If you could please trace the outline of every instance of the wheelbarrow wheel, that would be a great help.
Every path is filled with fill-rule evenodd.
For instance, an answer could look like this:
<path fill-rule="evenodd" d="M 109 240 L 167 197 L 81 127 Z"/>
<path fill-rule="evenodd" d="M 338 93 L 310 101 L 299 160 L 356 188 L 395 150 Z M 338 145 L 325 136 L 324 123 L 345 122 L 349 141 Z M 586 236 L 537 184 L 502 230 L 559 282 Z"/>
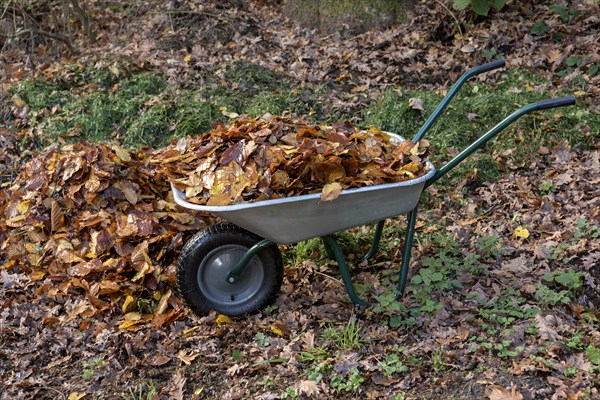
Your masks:
<path fill-rule="evenodd" d="M 233 224 L 223 223 L 210 226 L 198 233 L 185 244 L 178 260 L 176 274 L 178 291 L 186 304 L 194 313 L 202 315 L 214 310 L 225 315 L 236 316 L 254 312 L 271 302 L 280 289 L 283 276 L 283 263 L 280 251 L 275 245 L 262 248 L 249 262 L 234 283 L 227 282 L 227 275 L 250 248 L 259 242 L 262 238 Z"/>

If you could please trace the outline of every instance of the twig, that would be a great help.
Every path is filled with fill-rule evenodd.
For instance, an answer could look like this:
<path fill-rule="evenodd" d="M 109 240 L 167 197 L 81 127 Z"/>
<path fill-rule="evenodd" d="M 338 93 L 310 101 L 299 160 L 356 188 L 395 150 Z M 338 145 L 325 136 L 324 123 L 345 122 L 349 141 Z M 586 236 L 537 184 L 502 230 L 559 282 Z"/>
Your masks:
<path fill-rule="evenodd" d="M 337 279 L 333 277 L 318 271 L 314 270 L 312 271 L 315 273 L 321 275 L 334 281 L 339 284 L 343 285 L 343 283 L 342 281 Z"/>
<path fill-rule="evenodd" d="M 462 40 L 463 39 L 463 35 L 462 30 L 460 26 L 460 22 L 459 21 L 453 12 L 444 4 L 439 0 L 436 0 L 436 2 L 442 6 L 451 16 L 454 20 L 456 22 L 457 26 L 461 39 Z"/>
<path fill-rule="evenodd" d="M 15 36 L 20 36 L 31 33 L 32 37 L 36 35 L 43 36 L 53 39 L 61 41 L 67 46 L 72 53 L 76 53 L 76 51 L 69 39 L 69 38 L 63 35 L 53 33 L 41 30 L 35 29 L 23 29 L 15 32 Z"/>
<path fill-rule="evenodd" d="M 95 42 L 95 37 L 91 29 L 90 25 L 89 18 L 84 9 L 79 4 L 78 0 L 70 0 L 71 3 L 75 11 L 82 23 L 84 29 L 91 43 L 94 44 Z"/>

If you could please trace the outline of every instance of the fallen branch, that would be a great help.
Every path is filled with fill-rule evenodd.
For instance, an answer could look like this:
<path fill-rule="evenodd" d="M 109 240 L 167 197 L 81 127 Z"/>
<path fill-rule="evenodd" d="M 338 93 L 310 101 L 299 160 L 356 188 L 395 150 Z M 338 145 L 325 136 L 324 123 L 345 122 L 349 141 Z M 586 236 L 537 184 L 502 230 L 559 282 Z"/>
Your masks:
<path fill-rule="evenodd" d="M 48 38 L 56 40 L 61 41 L 66 45 L 71 53 L 76 53 L 76 51 L 68 37 L 63 35 L 49 32 L 37 29 L 23 29 L 15 32 L 15 36 L 23 36 L 28 34 L 47 37 Z"/>

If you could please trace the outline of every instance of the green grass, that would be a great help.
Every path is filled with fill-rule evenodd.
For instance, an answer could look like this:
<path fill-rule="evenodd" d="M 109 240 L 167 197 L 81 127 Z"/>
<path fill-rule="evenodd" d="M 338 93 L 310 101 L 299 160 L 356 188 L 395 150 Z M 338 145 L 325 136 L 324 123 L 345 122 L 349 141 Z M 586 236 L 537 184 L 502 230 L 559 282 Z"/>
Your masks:
<path fill-rule="evenodd" d="M 304 88 L 283 74 L 252 63 L 236 61 L 207 72 L 203 86 L 178 87 L 156 72 L 139 70 L 132 61 L 118 60 L 94 65 L 68 65 L 44 78 L 23 81 L 11 89 L 10 96 L 18 96 L 30 107 L 29 124 L 39 136 L 43 145 L 49 144 L 61 137 L 68 141 L 84 140 L 101 141 L 119 140 L 125 146 L 133 149 L 144 145 L 159 147 L 178 137 L 197 134 L 209 130 L 212 124 L 229 120 L 224 111 L 256 117 L 265 113 L 304 116 L 316 123 L 332 122 L 345 119 L 344 110 L 322 113 L 327 107 L 325 97 L 330 94 L 327 84 Z M 495 84 L 467 83 L 425 137 L 432 143 L 430 158 L 438 165 L 449 159 L 448 150 L 463 148 L 519 107 L 532 102 L 569 93 L 552 94 L 536 89 L 545 82 L 526 71 L 510 71 Z M 585 104 L 574 107 L 533 113 L 522 118 L 488 144 L 487 149 L 477 152 L 451 172 L 450 177 L 463 177 L 469 172 L 479 182 L 496 180 L 501 174 L 496 157 L 503 150 L 512 149 L 511 157 L 526 164 L 527 156 L 543 145 L 549 147 L 563 140 L 575 145 L 589 146 L 597 140 L 600 127 L 600 114 L 591 112 Z M 436 91 L 387 89 L 380 97 L 362 110 L 354 119 L 362 127 L 374 127 L 412 137 L 443 97 Z M 427 112 L 423 115 L 409 106 L 410 98 L 421 99 Z M 5 109 L 10 103 L 0 102 L 4 122 L 11 122 Z"/>
<path fill-rule="evenodd" d="M 146 145 L 153 147 L 163 146 L 175 138 L 199 133 L 209 130 L 212 124 L 229 120 L 221 110 L 254 117 L 269 113 L 276 115 L 291 114 L 298 116 L 311 114 L 317 105 L 316 99 L 302 91 L 284 76 L 253 64 L 238 62 L 227 64 L 222 71 L 212 71 L 207 78 L 207 84 L 201 87 L 175 87 L 169 84 L 166 77 L 149 71 L 140 71 L 121 61 L 96 68 L 78 65 L 67 66 L 47 79 L 42 78 L 26 80 L 12 88 L 10 95 L 21 98 L 30 108 L 29 123 L 41 139 L 42 145 L 47 145 L 62 137 L 65 141 L 90 140 L 96 142 L 118 140 L 127 147 L 132 149 Z M 9 107 L 10 103 L 2 102 L 3 109 Z M 10 122 L 8 115 L 4 122 Z"/>
<path fill-rule="evenodd" d="M 542 91 L 538 93 L 534 88 L 541 83 L 538 77 L 522 71 L 512 71 L 496 84 L 466 83 L 425 137 L 432 145 L 430 158 L 438 165 L 449 159 L 447 155 L 449 149 L 453 148 L 462 150 L 515 110 L 527 104 L 546 99 L 570 94 L 569 92 L 554 94 Z M 477 169 L 477 176 L 480 181 L 495 181 L 501 173 L 492 153 L 511 149 L 516 160 L 521 161 L 526 160 L 528 155 L 538 150 L 540 146 L 550 147 L 565 139 L 572 145 L 591 146 L 598 140 L 600 125 L 600 114 L 591 112 L 580 100 L 580 104 L 572 107 L 536 112 L 523 117 L 489 142 L 485 149 L 474 154 L 451 172 L 450 176 L 462 176 Z M 398 90 L 389 89 L 383 93 L 382 97 L 363 112 L 362 121 L 364 126 L 374 126 L 379 129 L 398 133 L 411 139 L 444 96 L 434 91 Z M 422 99 L 427 112 L 423 115 L 409 106 L 410 98 Z M 590 133 L 584 134 L 587 129 Z"/>

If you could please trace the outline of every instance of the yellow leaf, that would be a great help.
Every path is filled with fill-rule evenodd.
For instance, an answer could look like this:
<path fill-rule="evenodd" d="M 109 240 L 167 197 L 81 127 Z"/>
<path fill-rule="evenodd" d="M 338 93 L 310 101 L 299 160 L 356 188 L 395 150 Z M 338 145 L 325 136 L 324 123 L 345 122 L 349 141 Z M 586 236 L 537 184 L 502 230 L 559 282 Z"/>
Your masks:
<path fill-rule="evenodd" d="M 130 295 L 127 295 L 124 303 L 122 306 L 122 312 L 125 313 L 127 312 L 130 307 L 129 307 L 134 301 L 134 297 Z"/>
<path fill-rule="evenodd" d="M 345 79 L 351 77 L 351 75 L 349 74 L 342 74 L 338 76 L 335 80 L 335 81 L 339 83 L 340 82 Z"/>
<path fill-rule="evenodd" d="M 192 55 L 189 54 L 185 56 L 183 60 L 185 61 L 183 62 L 189 63 L 192 59 Z"/>
<path fill-rule="evenodd" d="M 116 154 L 119 159 L 127 162 L 131 161 L 131 157 L 129 151 L 116 144 L 112 144 L 111 148 L 114 150 Z"/>
<path fill-rule="evenodd" d="M 330 201 L 334 200 L 339 197 L 340 193 L 341 193 L 342 189 L 341 185 L 337 182 L 331 182 L 333 183 L 326 184 L 323 188 L 321 193 L 321 197 L 320 197 L 322 201 Z"/>
<path fill-rule="evenodd" d="M 515 229 L 514 234 L 517 237 L 525 238 L 526 240 L 529 236 L 529 230 L 520 226 Z"/>
<path fill-rule="evenodd" d="M 16 107 L 23 107 L 27 105 L 27 104 L 22 98 L 17 95 L 16 95 L 12 97 L 12 100 Z"/>
<path fill-rule="evenodd" d="M 46 273 L 44 271 L 40 270 L 36 270 L 29 274 L 29 278 L 32 280 L 42 280 Z"/>
<path fill-rule="evenodd" d="M 222 114 L 228 117 L 229 118 L 233 119 L 239 117 L 239 114 L 238 114 L 234 112 L 229 112 L 226 107 L 221 107 L 220 109 Z"/>
<path fill-rule="evenodd" d="M 215 322 L 216 324 L 220 326 L 222 324 L 232 324 L 233 322 L 233 320 L 228 316 L 223 314 L 219 314 L 216 319 Z"/>
<path fill-rule="evenodd" d="M 138 312 L 127 312 L 129 313 L 125 314 L 125 320 L 128 321 L 138 321 L 142 319 L 142 314 L 141 314 Z"/>
<path fill-rule="evenodd" d="M 17 205 L 17 210 L 18 210 L 20 214 L 25 214 L 25 212 L 29 210 L 29 208 L 30 200 L 26 200 L 21 202 Z"/>
<path fill-rule="evenodd" d="M 144 321 L 140 320 L 136 320 L 138 321 L 126 321 L 119 325 L 118 328 L 121 329 L 127 329 Z"/>
<path fill-rule="evenodd" d="M 579 90 L 574 92 L 574 95 L 578 97 L 585 96 L 587 93 L 584 91 Z"/>
<path fill-rule="evenodd" d="M 168 306 L 168 301 L 170 297 L 172 294 L 171 290 L 168 290 L 165 294 L 161 296 L 160 292 L 154 292 L 159 294 L 159 299 L 156 300 L 160 300 L 154 311 L 154 315 L 159 315 L 164 313 Z"/>
<path fill-rule="evenodd" d="M 276 320 L 270 327 L 272 332 L 273 332 L 277 335 L 282 337 L 287 336 L 289 336 L 291 333 L 289 326 L 282 321 L 280 320 Z"/>
<path fill-rule="evenodd" d="M 529 84 L 526 84 L 525 86 L 526 92 L 532 92 L 534 91 L 534 87 Z"/>
<path fill-rule="evenodd" d="M 73 392 L 71 393 L 70 393 L 67 400 L 79 400 L 85 397 L 86 395 L 85 393 Z"/>

